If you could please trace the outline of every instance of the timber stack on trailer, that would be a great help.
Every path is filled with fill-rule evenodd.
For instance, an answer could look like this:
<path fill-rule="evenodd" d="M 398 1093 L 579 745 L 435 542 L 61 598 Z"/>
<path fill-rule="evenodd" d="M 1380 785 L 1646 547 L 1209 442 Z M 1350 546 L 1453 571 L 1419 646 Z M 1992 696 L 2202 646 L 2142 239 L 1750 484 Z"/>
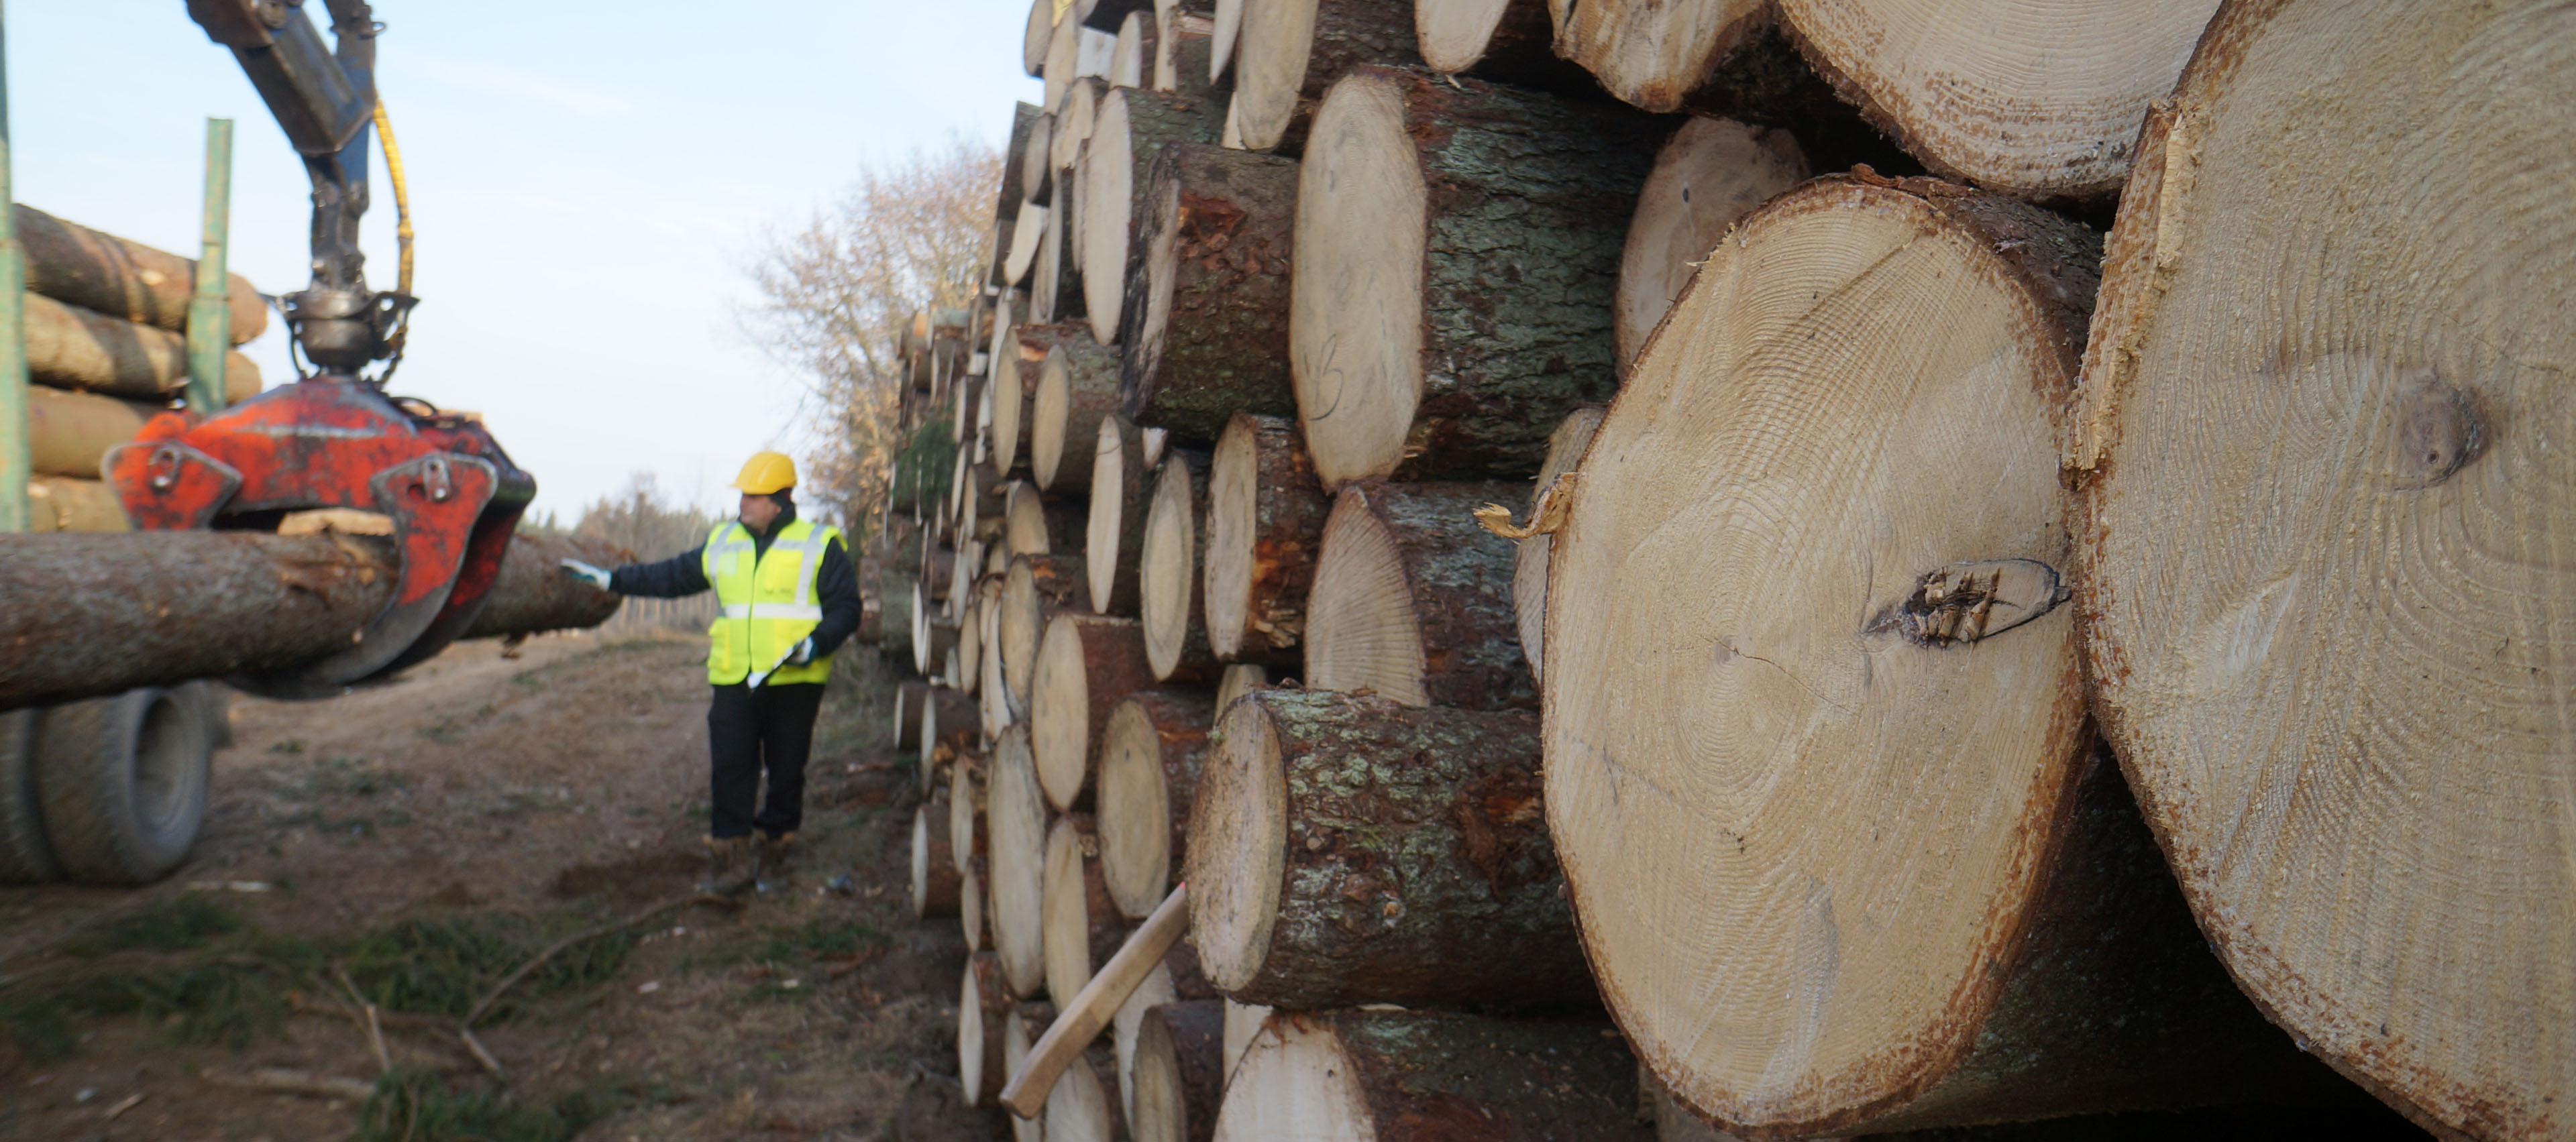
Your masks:
<path fill-rule="evenodd" d="M 2009 1 L 1037 0 L 1021 50 L 1042 102 L 1015 110 L 970 376 L 946 383 L 954 484 L 923 518 L 917 743 L 930 796 L 916 824 L 916 906 L 966 929 L 958 1043 L 967 1096 L 1026 1115 L 1024 1138 L 1853 1137 L 2051 1120 L 2154 1138 L 2265 1121 L 2346 1136 L 2567 1137 L 2576 991 L 2562 789 L 2576 767 L 2563 707 L 2576 599 L 2563 420 L 2576 211 L 2564 205 L 2576 22 L 2539 0 L 2459 10 L 2346 0 L 2158 0 L 2100 12 Z"/>

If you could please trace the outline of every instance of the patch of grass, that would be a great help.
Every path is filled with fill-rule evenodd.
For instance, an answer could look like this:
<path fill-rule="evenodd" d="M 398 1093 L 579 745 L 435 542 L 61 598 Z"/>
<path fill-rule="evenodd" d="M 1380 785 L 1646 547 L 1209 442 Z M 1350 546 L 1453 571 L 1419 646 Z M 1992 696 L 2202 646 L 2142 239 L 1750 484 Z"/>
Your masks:
<path fill-rule="evenodd" d="M 522 1104 L 511 1100 L 481 1079 L 451 1081 L 427 1070 L 403 1069 L 383 1077 L 363 1110 L 354 1142 L 437 1142 L 473 1140 L 488 1142 L 564 1142 L 591 1124 L 634 1106 L 682 1101 L 681 1097 L 662 1085 L 625 1081 L 606 1082 L 583 1088 L 541 1104 Z"/>
<path fill-rule="evenodd" d="M 753 959 L 768 964 L 787 964 L 822 958 L 847 956 L 892 942 L 886 934 L 867 924 L 826 917 L 812 920 L 795 930 L 776 934 L 753 954 Z"/>
<path fill-rule="evenodd" d="M 288 1013 L 286 992 L 306 984 L 322 962 L 322 955 L 307 943 L 236 931 L 216 945 L 217 954 L 170 966 L 119 966 L 78 974 L 48 985 L 0 995 L 0 1031 L 41 1062 L 61 1058 L 76 1049 L 80 1022 L 104 1018 L 132 1017 L 158 1026 L 156 1039 L 169 1044 L 246 1046 L 254 1035 L 275 1033 Z M 153 928 L 156 937 L 179 928 Z M 144 950 L 145 945 L 128 945 L 124 951 Z"/>
<path fill-rule="evenodd" d="M 65 953 L 83 957 L 96 957 L 120 951 L 180 952 L 197 949 L 219 938 L 241 931 L 245 926 L 240 917 L 210 898 L 190 893 L 153 901 L 126 913 L 98 923 L 68 938 L 61 948 Z"/>
<path fill-rule="evenodd" d="M 583 925 L 569 916 L 554 924 L 506 914 L 480 914 L 449 918 L 411 920 L 361 938 L 348 951 L 349 971 L 363 994 L 386 1009 L 461 1018 L 485 992 L 556 939 Z M 515 988 L 487 1017 L 494 1021 L 513 1015 L 515 1001 L 589 988 L 616 976 L 635 938 L 622 931 L 600 936 L 561 951 Z"/>

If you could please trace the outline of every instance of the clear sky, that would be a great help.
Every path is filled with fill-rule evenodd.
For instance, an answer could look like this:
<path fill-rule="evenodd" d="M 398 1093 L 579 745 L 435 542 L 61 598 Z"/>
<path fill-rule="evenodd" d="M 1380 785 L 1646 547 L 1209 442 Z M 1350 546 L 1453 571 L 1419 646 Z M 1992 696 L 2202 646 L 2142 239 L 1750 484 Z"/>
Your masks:
<path fill-rule="evenodd" d="M 498 439 L 541 485 L 535 509 L 566 515 L 644 470 L 681 497 L 715 505 L 744 456 L 766 446 L 802 453 L 798 380 L 761 354 L 734 317 L 748 289 L 742 269 L 765 230 L 793 226 L 832 201 L 855 172 L 960 132 L 1004 144 L 1014 101 L 1039 97 L 1017 59 L 1027 0 L 790 0 L 743 7 L 651 1 L 378 0 L 380 85 L 407 165 L 417 239 L 416 311 L 410 351 L 392 390 L 483 413 Z M 85 225 L 194 256 L 206 116 L 236 119 L 231 266 L 269 293 L 304 285 L 309 201 L 302 167 L 227 50 L 208 41 L 178 0 L 9 0 L 4 11 L 16 198 Z M 372 287 L 395 284 L 394 201 L 379 158 L 365 243 Z M 293 377 L 276 321 L 248 351 L 272 385 Z"/>

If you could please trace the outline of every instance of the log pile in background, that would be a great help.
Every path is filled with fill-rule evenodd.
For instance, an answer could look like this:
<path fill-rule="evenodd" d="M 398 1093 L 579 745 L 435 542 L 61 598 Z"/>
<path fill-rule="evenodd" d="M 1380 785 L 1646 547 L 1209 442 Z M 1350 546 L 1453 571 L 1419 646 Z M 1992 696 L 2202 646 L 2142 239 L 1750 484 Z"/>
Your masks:
<path fill-rule="evenodd" d="M 939 791 L 916 821 L 917 907 L 965 926 L 959 1043 L 970 1101 L 994 1097 L 1074 993 L 1185 878 L 1193 929 L 1047 1093 L 1024 1127 L 1056 1137 L 1743 1137 L 1957 1129 L 2013 1121 L 2264 1100 L 2354 1122 L 2350 1085 L 2265 1016 L 2422 1121 L 2480 1138 L 2562 1134 L 2575 947 L 2552 924 L 2565 863 L 2554 839 L 2517 848 L 2445 833 L 2495 899 L 2471 893 L 2442 912 L 2479 935 L 2409 925 L 2394 884 L 2364 894 L 2368 916 L 2269 895 L 2279 876 L 2220 821 L 2307 813 L 2266 829 L 2297 849 L 2321 901 L 2351 852 L 2326 812 L 2365 812 L 2350 781 L 2289 808 L 2252 795 L 2296 781 L 2325 747 L 2267 738 L 2291 777 L 2191 768 L 2229 761 L 2270 708 L 2272 725 L 2369 723 L 2360 703 L 2305 715 L 2282 681 L 2288 620 L 2331 571 L 2196 586 L 2205 601 L 2108 584 L 2191 581 L 2191 560 L 2235 559 L 2216 523 L 2172 541 L 2164 505 L 2388 487 L 2462 513 L 2508 473 L 2535 490 L 2443 534 L 2498 562 L 2532 611 L 2480 627 L 2532 711 L 2558 683 L 2541 660 L 2575 594 L 2534 534 L 2575 479 L 2540 465 L 2543 432 L 2564 410 L 2509 375 L 2565 329 L 2556 198 L 2504 193 L 2425 310 L 2488 321 L 2450 354 L 2346 349 L 2407 324 L 2334 308 L 2368 293 L 2306 295 L 2209 268 L 2264 245 L 2287 197 L 2311 224 L 2375 209 L 2391 249 L 2434 251 L 2404 226 L 2425 208 L 2318 154 L 2289 169 L 2264 159 L 2283 115 L 2227 100 L 2296 99 L 2369 46 L 2418 85 L 2418 103 L 2355 86 L 2346 109 L 2446 138 L 2448 169 L 2475 169 L 2508 136 L 2515 188 L 2553 186 L 2570 150 L 2536 118 L 2427 120 L 2403 108 L 2500 106 L 2512 83 L 2568 75 L 2537 0 L 2477 12 L 2366 19 L 2362 0 L 2290 0 L 2223 16 L 2182 91 L 2191 103 L 2150 104 L 2179 74 L 2214 0 L 2157 0 L 2115 17 L 2019 0 L 1037 0 L 1022 44 L 1044 101 L 1014 116 L 1011 162 L 996 196 L 991 277 L 944 358 L 927 319 L 910 427 L 933 424 L 957 443 L 945 502 L 919 510 L 883 581 L 904 581 L 923 672 L 950 675 L 903 699 Z M 2308 369 L 2365 395 L 2307 411 L 2345 451 L 2249 484 L 2193 442 L 2293 422 L 2306 407 L 2193 413 L 2259 401 L 2279 370 Z M 2319 960 L 2339 932 L 2415 964 L 2440 1012 L 2365 967 Z M 2528 984 L 2513 1012 L 2481 1006 L 2463 940 L 2511 949 L 2487 960 Z M 2157 840 L 2192 831 L 2183 893 Z M 2569 745 L 2496 746 L 2555 773 Z M 2372 1043 L 2356 1019 L 2405 1023 L 2406 1050 Z M 2087 719 L 2097 677 L 2120 715 L 2103 733 Z M 2434 151 L 2395 147 L 2387 170 L 2432 171 Z M 2233 336 L 2242 367 L 2211 373 L 2204 352 Z M 2098 234 L 2121 194 L 2106 281 Z"/>

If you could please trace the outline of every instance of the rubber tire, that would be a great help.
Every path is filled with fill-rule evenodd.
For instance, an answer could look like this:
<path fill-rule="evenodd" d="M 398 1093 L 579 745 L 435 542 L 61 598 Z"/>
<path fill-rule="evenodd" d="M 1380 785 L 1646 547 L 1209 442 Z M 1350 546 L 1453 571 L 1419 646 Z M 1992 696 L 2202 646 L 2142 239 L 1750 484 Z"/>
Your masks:
<path fill-rule="evenodd" d="M 0 711 L 0 884 L 47 884 L 62 876 L 46 836 L 35 778 L 35 739 L 45 708 L 35 707 Z"/>
<path fill-rule="evenodd" d="M 42 718 L 37 735 L 37 785 L 54 856 L 66 877 L 88 883 L 140 885 L 161 879 L 184 862 L 202 827 L 206 807 L 214 734 L 207 715 L 208 704 L 191 689 L 144 688 L 113 696 L 54 707 Z"/>

